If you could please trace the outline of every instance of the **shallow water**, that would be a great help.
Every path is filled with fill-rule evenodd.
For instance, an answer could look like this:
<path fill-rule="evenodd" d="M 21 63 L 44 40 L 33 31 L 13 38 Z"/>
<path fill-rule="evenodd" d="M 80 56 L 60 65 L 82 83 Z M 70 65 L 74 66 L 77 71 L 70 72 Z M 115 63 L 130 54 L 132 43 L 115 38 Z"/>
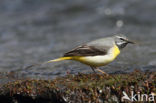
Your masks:
<path fill-rule="evenodd" d="M 29 78 L 42 78 L 49 79 L 54 78 L 58 76 L 62 76 L 67 74 L 67 72 L 75 74 L 79 72 L 84 73 L 92 72 L 90 68 L 84 65 L 77 62 L 71 61 L 64 61 L 51 64 L 45 65 L 41 67 L 35 67 L 31 69 L 23 69 L 27 66 L 36 63 L 45 61 L 59 57 L 63 55 L 63 53 L 85 42 L 106 36 L 112 35 L 118 33 L 126 34 L 130 38 L 138 42 L 138 45 L 129 45 L 124 49 L 119 57 L 113 62 L 107 66 L 101 68 L 108 73 L 131 71 L 135 69 L 140 68 L 143 70 L 148 70 L 152 69 L 156 67 L 156 12 L 156 1 L 154 0 L 149 1 L 145 0 L 133 0 L 129 1 L 121 0 L 112 1 L 108 0 L 99 0 L 101 1 L 93 0 L 52 0 L 13 0 L 1 0 L 0 7 L 0 75 L 0 82 L 3 83 L 12 80 L 16 79 Z"/>

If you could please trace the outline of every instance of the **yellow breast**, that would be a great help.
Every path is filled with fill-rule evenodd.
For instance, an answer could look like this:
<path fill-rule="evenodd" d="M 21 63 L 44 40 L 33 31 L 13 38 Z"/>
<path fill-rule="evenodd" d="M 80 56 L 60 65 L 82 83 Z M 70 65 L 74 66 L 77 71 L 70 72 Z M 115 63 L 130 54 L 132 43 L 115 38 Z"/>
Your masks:
<path fill-rule="evenodd" d="M 99 66 L 103 66 L 113 61 L 120 53 L 120 50 L 119 49 L 115 44 L 114 47 L 110 49 L 106 55 L 92 56 L 78 57 L 73 57 L 73 60 L 80 61 L 82 63 L 92 66 L 97 66 L 95 67 Z"/>
<path fill-rule="evenodd" d="M 113 48 L 115 49 L 113 51 L 114 59 L 120 54 L 120 50 L 119 49 L 115 44 Z"/>

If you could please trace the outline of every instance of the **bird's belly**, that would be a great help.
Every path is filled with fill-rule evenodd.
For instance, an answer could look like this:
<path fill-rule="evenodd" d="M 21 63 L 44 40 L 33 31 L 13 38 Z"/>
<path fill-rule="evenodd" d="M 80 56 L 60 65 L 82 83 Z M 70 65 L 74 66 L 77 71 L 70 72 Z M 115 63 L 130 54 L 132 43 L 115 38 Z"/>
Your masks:
<path fill-rule="evenodd" d="M 111 56 L 109 55 L 101 56 L 103 55 L 99 56 L 89 56 L 85 57 L 81 57 L 77 60 L 85 64 L 92 66 L 103 66 L 109 63 L 115 59 Z"/>

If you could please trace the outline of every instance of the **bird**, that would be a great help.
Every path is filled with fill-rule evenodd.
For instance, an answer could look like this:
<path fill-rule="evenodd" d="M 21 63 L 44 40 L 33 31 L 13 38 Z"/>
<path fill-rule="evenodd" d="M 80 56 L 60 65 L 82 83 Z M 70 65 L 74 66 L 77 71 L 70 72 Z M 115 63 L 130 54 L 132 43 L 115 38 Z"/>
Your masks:
<path fill-rule="evenodd" d="M 114 60 L 115 60 L 118 55 L 119 55 L 121 50 L 127 46 L 127 44 L 135 44 L 135 42 L 128 39 L 125 35 L 121 34 L 117 34 L 117 35 L 110 36 L 102 38 L 97 39 L 81 45 L 65 53 L 64 54 L 63 56 L 56 59 L 50 60 L 42 63 L 39 65 L 44 64 L 55 62 L 66 60 L 72 60 L 80 62 L 86 65 L 90 66 L 94 73 L 96 73 L 95 70 L 96 70 L 106 75 L 108 75 L 108 74 L 100 69 L 99 68 L 99 67 L 104 66 L 110 63 Z M 32 65 L 27 68 L 34 66 L 35 65 Z"/>

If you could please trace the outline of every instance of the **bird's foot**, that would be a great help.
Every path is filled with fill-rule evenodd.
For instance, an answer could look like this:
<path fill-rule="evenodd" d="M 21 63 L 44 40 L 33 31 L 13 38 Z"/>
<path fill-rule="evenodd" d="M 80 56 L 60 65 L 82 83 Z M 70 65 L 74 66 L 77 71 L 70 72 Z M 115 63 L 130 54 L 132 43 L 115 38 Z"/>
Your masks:
<path fill-rule="evenodd" d="M 108 76 L 110 75 L 98 68 L 95 69 L 97 70 L 103 74 L 107 76 Z"/>

